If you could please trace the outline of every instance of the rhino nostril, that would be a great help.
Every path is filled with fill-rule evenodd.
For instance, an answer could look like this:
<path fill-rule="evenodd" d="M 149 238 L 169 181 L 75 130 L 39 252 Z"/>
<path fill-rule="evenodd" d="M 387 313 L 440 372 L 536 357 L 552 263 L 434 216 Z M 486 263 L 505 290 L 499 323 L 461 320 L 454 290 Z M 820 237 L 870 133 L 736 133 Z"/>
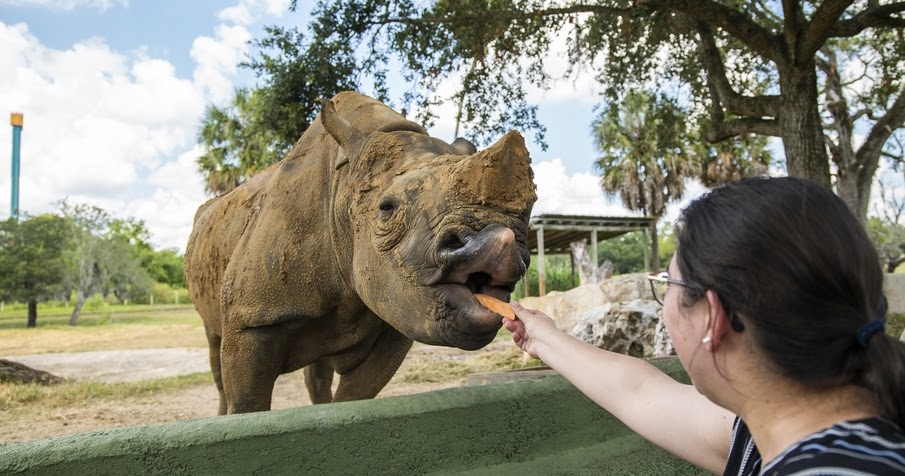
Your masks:
<path fill-rule="evenodd" d="M 439 250 L 442 252 L 451 252 L 465 247 L 472 237 L 464 233 L 454 232 L 450 232 L 445 234 L 439 242 Z"/>

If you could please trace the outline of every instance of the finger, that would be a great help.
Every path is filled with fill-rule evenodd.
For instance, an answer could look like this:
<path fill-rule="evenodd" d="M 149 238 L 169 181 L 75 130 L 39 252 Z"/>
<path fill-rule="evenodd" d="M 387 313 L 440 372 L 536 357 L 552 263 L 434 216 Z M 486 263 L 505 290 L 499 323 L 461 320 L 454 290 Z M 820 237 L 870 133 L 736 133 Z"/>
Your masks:
<path fill-rule="evenodd" d="M 512 301 L 511 305 L 516 316 L 520 319 L 524 316 L 528 316 L 532 311 L 528 309 L 521 306 L 517 301 Z M 529 316 L 529 321 L 532 316 Z"/>

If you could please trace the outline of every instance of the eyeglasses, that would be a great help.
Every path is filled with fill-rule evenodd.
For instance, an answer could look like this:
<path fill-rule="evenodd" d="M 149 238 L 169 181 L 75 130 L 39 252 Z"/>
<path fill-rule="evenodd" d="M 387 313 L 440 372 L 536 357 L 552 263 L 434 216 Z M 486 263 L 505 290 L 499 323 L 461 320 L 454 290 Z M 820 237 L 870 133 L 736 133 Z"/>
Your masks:
<path fill-rule="evenodd" d="M 665 301 L 665 296 L 670 284 L 688 287 L 696 288 L 696 286 L 679 280 L 669 279 L 667 272 L 662 272 L 655 275 L 648 275 L 647 278 L 650 283 L 652 293 L 654 298 L 659 304 L 663 305 Z"/>

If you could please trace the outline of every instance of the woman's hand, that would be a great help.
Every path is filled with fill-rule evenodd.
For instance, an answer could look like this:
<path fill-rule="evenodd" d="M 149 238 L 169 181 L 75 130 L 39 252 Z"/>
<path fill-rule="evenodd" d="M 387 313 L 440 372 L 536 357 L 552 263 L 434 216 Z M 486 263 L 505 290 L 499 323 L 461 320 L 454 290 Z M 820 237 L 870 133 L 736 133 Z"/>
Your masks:
<path fill-rule="evenodd" d="M 542 312 L 523 308 L 519 303 L 514 301 L 511 305 L 517 317 L 517 320 L 503 319 L 503 325 L 511 332 L 514 343 L 533 358 L 542 359 L 540 349 L 551 334 L 560 332 L 551 318 Z"/>

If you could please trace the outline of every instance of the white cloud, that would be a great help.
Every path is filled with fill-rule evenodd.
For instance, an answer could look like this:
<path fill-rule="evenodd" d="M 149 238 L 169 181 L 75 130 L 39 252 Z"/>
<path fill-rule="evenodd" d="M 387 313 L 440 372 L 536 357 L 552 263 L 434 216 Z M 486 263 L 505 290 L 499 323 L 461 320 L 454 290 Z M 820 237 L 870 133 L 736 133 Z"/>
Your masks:
<path fill-rule="evenodd" d="M 533 209 L 532 215 L 549 214 L 563 214 L 593 216 L 642 216 L 639 212 L 630 211 L 622 205 L 619 198 L 605 196 L 600 186 L 600 177 L 587 173 L 576 173 L 568 176 L 560 159 L 533 163 L 538 199 Z M 675 222 L 683 208 L 691 201 L 706 193 L 708 189 L 696 180 L 688 180 L 686 184 L 684 197 L 679 201 L 668 204 L 666 212 L 663 217 L 663 221 Z"/>
<path fill-rule="evenodd" d="M 21 153 L 20 206 L 23 211 L 34 214 L 54 210 L 56 202 L 68 196 L 71 201 L 91 203 L 102 207 L 115 216 L 124 218 L 137 189 L 147 189 L 150 194 L 159 185 L 148 180 L 172 157 L 192 146 L 196 128 L 204 109 L 205 99 L 192 82 L 177 77 L 171 63 L 139 54 L 122 54 L 112 50 L 100 39 L 84 40 L 65 50 L 49 49 L 30 33 L 26 25 L 6 25 L 0 22 L 0 69 L 9 73 L 0 76 L 0 112 L 24 112 Z M 10 175 L 0 173 L 0 213 L 5 214 L 9 207 Z M 0 133 L 0 151 L 11 151 L 11 135 Z M 0 169 L 10 170 L 8 152 L 0 155 Z"/>
<path fill-rule="evenodd" d="M 194 215 L 198 207 L 207 200 L 203 192 L 203 178 L 196 168 L 195 160 L 201 153 L 201 149 L 196 146 L 190 150 L 180 155 L 176 161 L 166 163 L 149 176 L 148 183 L 156 187 L 152 195 L 133 201 L 126 207 L 127 215 L 144 220 L 151 233 L 151 242 L 162 248 L 176 248 L 183 251 L 192 227 Z"/>
<path fill-rule="evenodd" d="M 216 28 L 214 37 L 202 36 L 195 39 L 190 52 L 191 56 L 198 64 L 194 74 L 194 82 L 213 102 L 218 104 L 226 102 L 233 97 L 234 89 L 234 77 L 237 72 L 239 63 L 244 59 L 248 49 L 248 42 L 251 38 L 250 32 L 243 26 L 231 26 L 221 25 Z"/>
<path fill-rule="evenodd" d="M 110 47 L 103 38 L 89 38 L 62 49 L 48 48 L 23 25 L 0 24 L 0 89 L 0 114 L 24 112 L 19 201 L 22 212 L 33 214 L 54 211 L 60 199 L 100 206 L 116 217 L 144 219 L 156 246 L 184 249 L 196 208 L 205 201 L 202 179 L 194 162 L 200 152 L 195 145 L 195 134 L 207 103 L 221 104 L 232 99 L 239 63 L 245 56 L 251 35 L 245 26 L 258 21 L 265 15 L 280 17 L 288 10 L 289 0 L 238 0 L 236 5 L 220 12 L 221 23 L 210 35 L 196 37 L 189 51 L 197 66 L 191 79 L 179 78 L 171 62 L 149 57 L 145 46 L 124 54 Z M 128 0 L 0 0 L 0 4 L 39 6 L 60 9 L 82 7 L 105 8 L 128 5 Z M 9 210 L 11 180 L 7 172 L 0 174 L 0 216 Z M 0 132 L 0 151 L 11 150 L 11 134 Z M 10 170 L 10 153 L 0 153 L 0 170 Z"/>
<path fill-rule="evenodd" d="M 537 188 L 538 200 L 533 209 L 533 215 L 548 214 L 563 214 L 597 216 L 637 216 L 638 214 L 627 210 L 616 201 L 605 197 L 599 183 L 599 178 L 589 173 L 579 173 L 568 175 L 561 160 L 557 158 L 550 161 L 539 162 L 532 164 Z"/>
<path fill-rule="evenodd" d="M 105 10 L 117 6 L 128 7 L 128 0 L 0 0 L 0 5 L 36 7 L 46 8 L 52 10 L 61 10 L 66 11 L 84 7 Z"/>
<path fill-rule="evenodd" d="M 279 17 L 288 11 L 290 0 L 241 0 L 237 5 L 226 8 L 219 12 L 218 19 L 224 22 L 231 22 L 240 25 L 250 25 L 260 20 L 262 12 L 268 16 Z"/>

